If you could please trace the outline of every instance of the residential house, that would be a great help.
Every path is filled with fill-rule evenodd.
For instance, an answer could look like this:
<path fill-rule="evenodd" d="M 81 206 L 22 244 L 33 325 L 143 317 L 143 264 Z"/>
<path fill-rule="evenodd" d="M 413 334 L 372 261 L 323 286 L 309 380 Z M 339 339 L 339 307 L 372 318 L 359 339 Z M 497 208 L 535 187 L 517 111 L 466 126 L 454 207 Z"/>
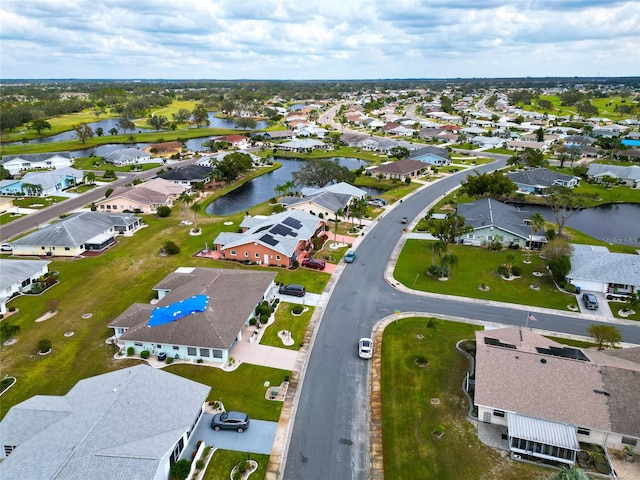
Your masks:
<path fill-rule="evenodd" d="M 112 151 L 103 158 L 105 162 L 114 164 L 116 166 L 134 165 L 145 162 L 151 158 L 150 154 L 142 150 L 135 148 L 124 148 Z"/>
<path fill-rule="evenodd" d="M 251 158 L 254 166 L 258 166 L 262 164 L 265 160 L 261 157 L 250 152 L 221 151 L 211 156 L 203 157 L 194 163 L 197 165 L 204 166 L 215 166 L 216 163 L 221 161 L 228 155 L 235 153 L 241 153 L 244 155 L 249 155 Z"/>
<path fill-rule="evenodd" d="M 510 140 L 507 145 L 507 148 L 512 149 L 516 151 L 523 151 L 527 148 L 536 149 L 545 152 L 549 150 L 548 145 L 542 142 L 523 140 L 517 139 L 519 140 Z"/>
<path fill-rule="evenodd" d="M 478 146 L 481 148 L 504 148 L 507 143 L 507 139 L 499 137 L 494 136 L 490 137 L 479 135 L 474 137 L 470 139 L 470 143 Z"/>
<path fill-rule="evenodd" d="M 270 265 L 289 267 L 295 262 L 302 258 L 312 243 L 313 238 L 320 235 L 324 230 L 325 221 L 303 210 L 292 210 L 265 217 L 245 217 L 241 225 L 242 233 L 222 232 L 213 241 L 213 249 L 222 253 L 224 259 Z"/>
<path fill-rule="evenodd" d="M 0 423 L 0 436 L 3 446 L 0 450 L 0 478 L 7 479 L 49 480 L 60 479 L 99 479 L 134 478 L 140 480 L 168 480 L 171 465 L 183 456 L 185 447 L 203 413 L 210 387 L 170 373 L 144 365 L 138 365 L 81 380 L 64 396 L 36 395 L 12 407 Z"/>
<path fill-rule="evenodd" d="M 248 136 L 237 134 L 230 135 L 220 136 L 213 138 L 217 142 L 226 142 L 230 144 L 232 148 L 243 149 L 247 149 L 250 145 L 249 140 L 250 140 Z"/>
<path fill-rule="evenodd" d="M 402 125 L 387 130 L 387 133 L 392 135 L 403 136 L 412 136 L 415 132 L 416 134 L 416 130 L 407 127 Z"/>
<path fill-rule="evenodd" d="M 581 158 L 586 159 L 595 159 L 599 158 L 600 154 L 600 150 L 596 147 L 588 145 L 581 145 L 577 147 L 580 149 L 580 154 Z"/>
<path fill-rule="evenodd" d="M 267 140 L 276 140 L 289 139 L 295 136 L 294 132 L 291 130 L 272 130 L 274 131 L 262 132 L 257 132 L 250 135 L 255 136 L 260 136 Z"/>
<path fill-rule="evenodd" d="M 199 184 L 205 185 L 211 182 L 213 173 L 213 168 L 201 165 L 192 164 L 174 169 L 168 170 L 157 176 L 161 178 L 172 182 L 187 188 L 192 188 Z"/>
<path fill-rule="evenodd" d="M 526 194 L 545 195 L 546 190 L 550 187 L 556 185 L 572 188 L 578 186 L 580 181 L 580 177 L 561 173 L 543 168 L 536 168 L 536 169 L 517 171 L 506 174 L 506 177 L 513 181 L 518 187 L 518 191 Z"/>
<path fill-rule="evenodd" d="M 29 172 L 24 175 L 21 180 L 22 191 L 26 194 L 30 194 L 27 185 L 39 185 L 42 189 L 41 196 L 47 196 L 56 194 L 83 182 L 84 172 L 75 169 L 71 167 L 63 167 L 53 170 L 38 172 Z"/>
<path fill-rule="evenodd" d="M 430 171 L 430 167 L 427 163 L 416 160 L 408 159 L 402 159 L 395 162 L 387 162 L 367 170 L 374 176 L 381 176 L 386 179 L 398 179 L 404 181 L 408 178 L 411 179 L 419 177 Z"/>
<path fill-rule="evenodd" d="M 430 140 L 437 139 L 438 135 L 444 131 L 440 128 L 436 127 L 425 127 L 419 131 L 418 136 L 420 138 L 428 141 Z"/>
<path fill-rule="evenodd" d="M 410 152 L 410 158 L 422 162 L 435 166 L 446 166 L 451 164 L 451 161 L 449 151 L 444 148 L 429 146 L 417 149 Z"/>
<path fill-rule="evenodd" d="M 617 253 L 611 252 L 604 246 L 597 246 L 573 244 L 573 251 L 571 257 L 571 270 L 567 276 L 568 282 L 586 290 L 604 293 L 621 298 L 625 298 L 635 292 L 640 292 L 640 255 Z"/>
<path fill-rule="evenodd" d="M 158 206 L 163 206 L 172 207 L 174 201 L 178 199 L 183 192 L 190 192 L 190 188 L 161 178 L 155 178 L 147 182 L 129 187 L 116 187 L 109 197 L 96 203 L 97 211 L 102 212 L 132 212 L 144 214 L 156 214 Z"/>
<path fill-rule="evenodd" d="M 0 314 L 4 315 L 7 311 L 6 304 L 14 295 L 31 290 L 32 284 L 45 275 L 48 271 L 48 266 L 51 262 L 47 261 L 33 260 L 24 260 L 0 259 L 0 271 L 2 274 L 0 277 Z"/>
<path fill-rule="evenodd" d="M 4 180 L 0 180 L 0 195 L 15 196 L 21 196 L 26 194 L 23 189 L 23 184 L 22 180 L 18 179 L 8 179 Z"/>
<path fill-rule="evenodd" d="M 269 294 L 274 286 L 275 272 L 187 267 L 181 267 L 161 280 L 154 288 L 157 292 L 157 301 L 153 304 L 133 304 L 107 326 L 114 329 L 115 340 L 126 350 L 133 348 L 136 354 L 146 350 L 155 355 L 161 352 L 170 357 L 192 360 L 203 360 L 225 363 L 229 358 L 234 344 L 242 338 L 242 330 L 255 316 L 255 308 L 265 300 L 269 300 Z"/>
<path fill-rule="evenodd" d="M 504 445 L 513 457 L 573 466 L 582 442 L 620 450 L 627 446 L 640 453 L 640 411 L 637 394 L 640 389 L 640 364 L 638 360 L 638 348 L 609 352 L 565 346 L 522 327 L 476 331 L 475 382 L 473 396 L 478 412 L 479 430 L 489 423 L 506 439 Z"/>
<path fill-rule="evenodd" d="M 176 141 L 171 141 L 167 142 L 162 142 L 149 145 L 143 149 L 143 151 L 156 156 L 165 157 L 170 156 L 183 151 L 184 147 L 180 142 Z"/>
<path fill-rule="evenodd" d="M 354 133 L 343 133 L 340 137 L 340 141 L 344 143 L 350 147 L 360 147 L 362 142 L 370 138 L 370 135 L 366 134 Z"/>
<path fill-rule="evenodd" d="M 570 146 L 574 145 L 585 146 L 585 145 L 592 146 L 595 141 L 594 139 L 588 136 L 584 135 L 570 135 L 564 138 L 564 142 L 566 146 Z"/>
<path fill-rule="evenodd" d="M 325 218 L 333 216 L 340 210 L 345 210 L 355 198 L 361 199 L 365 197 L 367 192 L 364 190 L 341 181 L 340 183 L 327 186 L 319 189 L 313 188 L 302 188 L 302 197 L 286 197 L 281 202 L 289 211 L 296 210 L 301 210 L 314 215 L 321 213 Z"/>
<path fill-rule="evenodd" d="M 19 154 L 13 155 L 3 155 L 1 161 L 3 166 L 11 175 L 15 175 L 23 171 L 41 169 L 54 169 L 66 167 L 70 167 L 73 163 L 73 159 L 70 152 L 58 152 L 54 153 Z"/>
<path fill-rule="evenodd" d="M 306 137 L 313 136 L 321 139 L 325 137 L 328 132 L 329 131 L 314 124 L 309 124 L 305 126 L 300 125 L 296 128 L 295 132 L 297 137 Z"/>
<path fill-rule="evenodd" d="M 99 252 L 105 250 L 115 243 L 115 237 L 119 234 L 126 234 L 131 235 L 141 227 L 141 218 L 125 214 L 110 213 L 106 215 L 98 212 L 80 212 L 69 216 L 55 223 L 48 225 L 12 242 L 14 256 L 32 255 L 49 257 L 53 256 L 72 257 L 78 256 L 88 252 Z"/>
<path fill-rule="evenodd" d="M 310 152 L 314 150 L 329 150 L 333 148 L 331 145 L 315 139 L 295 139 L 290 141 L 282 143 L 277 145 L 277 148 L 288 151 L 298 152 L 299 153 Z"/>
<path fill-rule="evenodd" d="M 606 176 L 615 178 L 621 184 L 635 188 L 640 188 L 640 166 L 624 166 L 592 163 L 589 166 L 587 173 L 588 178 L 599 182 L 602 178 Z"/>
<path fill-rule="evenodd" d="M 459 204 L 457 208 L 457 214 L 465 218 L 467 224 L 474 230 L 458 240 L 465 245 L 479 246 L 499 242 L 505 246 L 518 245 L 523 248 L 531 245 L 535 249 L 547 242 L 542 229 L 534 233 L 532 227 L 530 218 L 533 213 L 489 198 L 484 198 L 468 203 Z"/>

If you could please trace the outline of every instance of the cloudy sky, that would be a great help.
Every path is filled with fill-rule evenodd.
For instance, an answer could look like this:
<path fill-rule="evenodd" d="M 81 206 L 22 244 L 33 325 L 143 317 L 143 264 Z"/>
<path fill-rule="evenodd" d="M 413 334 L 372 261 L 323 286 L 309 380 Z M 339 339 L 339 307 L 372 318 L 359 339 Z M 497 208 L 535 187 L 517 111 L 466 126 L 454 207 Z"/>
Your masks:
<path fill-rule="evenodd" d="M 0 5 L 0 78 L 227 79 L 327 79 L 573 76 L 640 76 L 640 0 L 217 0 L 1 0 Z"/>

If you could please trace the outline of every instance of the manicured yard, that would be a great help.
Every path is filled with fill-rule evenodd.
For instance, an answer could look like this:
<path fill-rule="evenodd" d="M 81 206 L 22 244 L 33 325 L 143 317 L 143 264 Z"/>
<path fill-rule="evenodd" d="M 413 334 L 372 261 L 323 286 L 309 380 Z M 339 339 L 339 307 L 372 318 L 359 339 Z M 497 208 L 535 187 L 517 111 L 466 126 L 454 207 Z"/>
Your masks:
<path fill-rule="evenodd" d="M 389 479 L 454 480 L 464 479 L 485 480 L 538 480 L 552 471 L 526 464 L 510 461 L 499 452 L 482 444 L 477 438 L 476 425 L 467 419 L 469 405 L 460 388 L 469 366 L 467 358 L 455 348 L 457 341 L 473 337 L 476 326 L 423 318 L 411 318 L 391 324 L 385 329 L 382 350 L 381 394 L 382 406 L 382 427 L 384 458 L 384 476 Z M 445 434 L 439 439 L 432 433 L 440 427 Z M 439 398 L 439 405 L 431 405 L 431 398 Z M 422 367 L 417 360 L 421 357 L 427 362 Z"/>
<path fill-rule="evenodd" d="M 213 239 L 221 231 L 236 231 L 243 214 L 226 217 L 212 217 L 202 213 L 198 217 L 198 224 L 203 230 L 202 236 L 189 236 L 189 226 L 181 225 L 182 210 L 178 205 L 168 218 L 143 217 L 148 226 L 140 230 L 132 237 L 118 236 L 119 244 L 99 256 L 76 260 L 54 259 L 49 266 L 49 271 L 58 271 L 60 283 L 39 296 L 20 296 L 10 301 L 8 307 L 15 307 L 19 310 L 3 320 L 22 327 L 16 344 L 0 349 L 3 374 L 15 375 L 19 382 L 3 396 L 0 405 L 0 417 L 5 415 L 10 407 L 36 394 L 63 395 L 80 379 L 137 364 L 136 360 L 113 360 L 115 348 L 105 344 L 105 339 L 113 334 L 106 326 L 133 303 L 148 303 L 155 295 L 151 288 L 179 266 L 192 266 L 268 270 L 264 267 L 252 266 L 192 257 L 194 253 L 204 248 L 206 243 L 210 246 Z M 303 283 L 310 292 L 321 293 L 330 278 L 329 274 L 303 269 L 291 270 L 275 269 L 278 273 L 276 280 L 285 283 Z M 165 240 L 172 240 L 182 249 L 178 255 L 159 257 L 159 250 Z M 46 302 L 51 299 L 59 300 L 58 314 L 41 323 L 34 321 L 47 312 Z M 51 340 L 53 345 L 51 354 L 44 356 L 36 355 L 37 342 L 44 337 Z M 90 319 L 82 319 L 83 313 L 93 313 Z M 66 331 L 74 331 L 74 336 L 64 337 Z M 235 223 L 227 227 L 223 222 L 231 220 Z"/>
<path fill-rule="evenodd" d="M 409 288 L 437 293 L 543 307 L 566 310 L 568 305 L 577 305 L 574 295 L 562 293 L 555 288 L 551 278 L 546 272 L 544 261 L 535 253 L 530 256 L 531 264 L 524 263 L 526 253 L 519 250 L 490 251 L 480 247 L 454 245 L 449 247 L 450 251 L 458 257 L 458 266 L 453 269 L 451 276 L 448 281 L 441 281 L 425 273 L 432 263 L 432 255 L 429 249 L 429 241 L 409 239 L 399 257 L 394 273 L 395 278 Z M 507 281 L 501 278 L 496 271 L 499 265 L 503 264 L 508 253 L 517 256 L 514 264 L 522 269 L 522 277 Z M 478 287 L 483 283 L 489 287 L 489 291 L 481 291 Z M 533 276 L 533 271 L 545 273 L 542 277 Z M 538 284 L 539 290 L 530 289 L 531 284 Z"/>
<path fill-rule="evenodd" d="M 301 341 L 303 341 L 306 330 L 314 311 L 314 307 L 306 307 L 308 310 L 300 315 L 293 315 L 292 310 L 295 304 L 284 302 L 280 302 L 275 314 L 275 322 L 266 328 L 259 344 L 295 350 L 299 350 Z M 294 342 L 291 346 L 284 345 L 277 333 L 282 330 L 287 330 L 291 332 L 291 336 Z"/>
<path fill-rule="evenodd" d="M 28 208 L 41 209 L 62 201 L 66 200 L 68 197 L 52 196 L 46 197 L 24 197 L 14 198 L 14 207 Z"/>
<path fill-rule="evenodd" d="M 614 316 L 618 318 L 624 318 L 629 320 L 633 320 L 640 321 L 640 308 L 637 307 L 633 308 L 635 313 L 624 316 L 620 315 L 619 311 L 626 308 L 630 308 L 628 304 L 624 302 L 618 302 L 610 301 L 609 305 Z"/>
<path fill-rule="evenodd" d="M 242 461 L 247 460 L 248 455 L 244 452 L 231 451 L 219 449 L 215 451 L 202 480 L 229 480 L 230 476 L 231 470 Z M 258 462 L 258 469 L 248 477 L 252 480 L 259 480 L 265 478 L 269 459 L 269 455 L 250 454 L 250 459 Z"/>

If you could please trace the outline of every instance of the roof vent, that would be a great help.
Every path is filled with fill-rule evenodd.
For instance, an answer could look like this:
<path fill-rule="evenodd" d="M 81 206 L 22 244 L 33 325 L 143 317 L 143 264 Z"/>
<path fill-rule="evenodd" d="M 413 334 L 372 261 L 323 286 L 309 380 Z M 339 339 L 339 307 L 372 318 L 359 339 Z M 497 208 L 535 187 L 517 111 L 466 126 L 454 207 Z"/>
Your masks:
<path fill-rule="evenodd" d="M 540 362 L 544 364 L 548 363 L 546 362 L 548 361 L 544 358 L 540 359 Z"/>
<path fill-rule="evenodd" d="M 604 396 L 608 397 L 612 396 L 608 392 L 596 389 L 594 389 L 593 392 L 595 393 L 604 395 Z"/>

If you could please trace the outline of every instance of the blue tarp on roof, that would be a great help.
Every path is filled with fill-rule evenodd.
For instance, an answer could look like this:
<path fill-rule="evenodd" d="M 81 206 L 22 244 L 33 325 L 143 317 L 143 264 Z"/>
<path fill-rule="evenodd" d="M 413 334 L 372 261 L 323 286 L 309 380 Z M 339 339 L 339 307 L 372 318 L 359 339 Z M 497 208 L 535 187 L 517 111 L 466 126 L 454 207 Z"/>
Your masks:
<path fill-rule="evenodd" d="M 152 327 L 166 324 L 177 320 L 191 314 L 205 311 L 208 304 L 208 296 L 204 295 L 197 295 L 171 304 L 164 307 L 158 307 L 153 310 L 147 324 L 148 327 Z"/>

